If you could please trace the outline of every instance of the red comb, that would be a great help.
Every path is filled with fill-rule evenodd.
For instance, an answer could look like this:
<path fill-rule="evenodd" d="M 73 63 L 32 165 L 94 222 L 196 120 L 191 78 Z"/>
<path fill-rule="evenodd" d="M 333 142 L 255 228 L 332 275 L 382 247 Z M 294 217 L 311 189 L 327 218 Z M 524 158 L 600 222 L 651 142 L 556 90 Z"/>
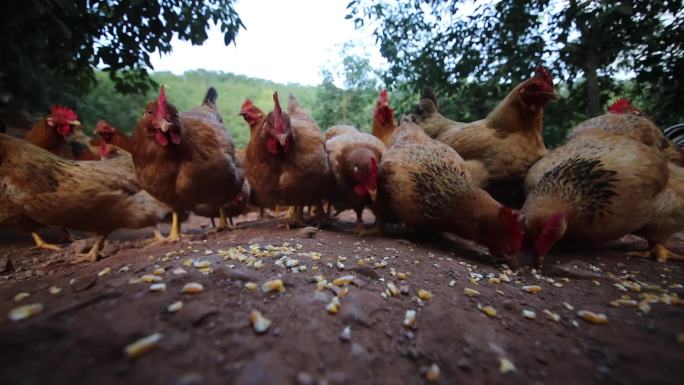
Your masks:
<path fill-rule="evenodd" d="M 167 104 L 168 102 L 165 91 L 165 87 L 163 84 L 160 89 L 160 91 L 159 95 L 157 99 L 157 118 L 160 119 L 166 118 L 166 117 L 168 113 L 168 106 Z"/>
<path fill-rule="evenodd" d="M 385 89 L 383 89 L 380 93 L 380 100 L 379 100 L 381 104 L 388 104 L 388 91 Z"/>
<path fill-rule="evenodd" d="M 252 100 L 250 99 L 246 99 L 244 103 L 242 104 L 241 108 L 241 112 L 243 112 L 243 113 L 249 110 L 254 106 Z"/>
<path fill-rule="evenodd" d="M 553 85 L 553 78 L 551 74 L 547 69 L 542 66 L 538 66 L 535 71 L 535 77 L 539 77 L 543 79 L 544 81 L 550 85 Z"/>
<path fill-rule="evenodd" d="M 280 116 L 282 116 L 282 112 L 281 107 L 279 102 L 279 98 L 277 92 L 274 92 L 273 96 L 274 104 L 274 111 Z"/>
<path fill-rule="evenodd" d="M 540 255 L 546 255 L 551 247 L 553 245 L 551 244 L 552 240 L 551 237 L 558 229 L 565 220 L 566 216 L 564 212 L 560 212 L 552 215 L 545 221 L 541 232 L 535 241 L 535 248 Z"/>
<path fill-rule="evenodd" d="M 285 130 L 285 122 L 284 122 L 282 110 L 280 105 L 278 95 L 275 91 L 273 95 L 274 105 L 274 112 L 276 117 L 275 124 L 274 128 L 277 133 L 283 133 Z"/>
<path fill-rule="evenodd" d="M 66 122 L 78 120 L 78 117 L 74 110 L 70 109 L 70 108 L 57 105 L 53 105 L 50 110 L 50 116 L 55 120 L 62 120 Z"/>
<path fill-rule="evenodd" d="M 637 112 L 641 111 L 632 106 L 630 100 L 622 98 L 616 101 L 608 108 L 608 112 L 621 114 L 619 113 Z"/>
<path fill-rule="evenodd" d="M 523 228 L 520 222 L 520 218 L 519 213 L 505 206 L 501 206 L 499 210 L 499 219 L 504 223 L 508 229 L 507 240 L 504 251 L 507 254 L 512 255 L 517 253 L 521 249 L 524 236 Z"/>
<path fill-rule="evenodd" d="M 371 175 L 377 175 L 378 169 L 378 165 L 377 161 L 375 157 L 371 157 L 370 162 L 370 171 Z"/>

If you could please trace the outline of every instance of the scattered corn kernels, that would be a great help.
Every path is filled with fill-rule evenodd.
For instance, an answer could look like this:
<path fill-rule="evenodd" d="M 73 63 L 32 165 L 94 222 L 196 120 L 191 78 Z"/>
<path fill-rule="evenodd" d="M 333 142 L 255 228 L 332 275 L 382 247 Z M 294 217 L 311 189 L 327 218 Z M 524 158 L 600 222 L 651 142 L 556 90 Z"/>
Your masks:
<path fill-rule="evenodd" d="M 481 294 L 477 291 L 473 289 L 469 288 L 464 288 L 464 293 L 466 296 L 473 297 L 479 295 Z"/>
<path fill-rule="evenodd" d="M 259 334 L 266 332 L 272 323 L 272 321 L 263 316 L 262 313 L 254 309 L 250 314 L 250 321 L 255 332 Z"/>
<path fill-rule="evenodd" d="M 524 309 L 522 313 L 525 318 L 532 320 L 536 319 L 536 313 L 533 311 Z"/>
<path fill-rule="evenodd" d="M 437 364 L 433 363 L 428 369 L 426 373 L 426 378 L 429 383 L 435 383 L 438 381 L 440 374 L 440 370 Z"/>
<path fill-rule="evenodd" d="M 416 319 L 416 311 L 412 309 L 410 309 L 406 311 L 403 323 L 404 326 L 409 328 L 413 328 L 415 329 L 417 324 Z"/>
<path fill-rule="evenodd" d="M 11 321 L 20 321 L 28 318 L 32 316 L 40 313 L 43 309 L 43 305 L 40 303 L 33 304 L 29 304 L 17 307 L 13 309 L 9 312 L 8 317 Z"/>
<path fill-rule="evenodd" d="M 262 260 L 258 260 L 254 262 L 253 267 L 257 270 L 258 270 L 264 267 L 264 264 Z"/>
<path fill-rule="evenodd" d="M 203 260 L 197 260 L 192 263 L 192 266 L 199 269 L 209 267 L 210 265 L 209 261 Z"/>
<path fill-rule="evenodd" d="M 48 290 L 50 294 L 54 295 L 58 294 L 63 290 L 60 288 L 55 286 L 51 286 Z"/>
<path fill-rule="evenodd" d="M 354 278 L 355 277 L 351 275 L 347 275 L 345 276 L 339 277 L 333 280 L 333 285 L 338 286 L 345 286 L 350 284 L 353 283 Z"/>
<path fill-rule="evenodd" d="M 163 335 L 159 333 L 155 333 L 153 334 L 138 340 L 131 344 L 125 347 L 125 352 L 128 358 L 134 359 L 151 350 L 157 346 Z"/>
<path fill-rule="evenodd" d="M 142 276 L 141 279 L 143 282 L 148 283 L 161 282 L 162 280 L 162 278 L 158 276 L 150 274 L 146 274 Z"/>
<path fill-rule="evenodd" d="M 14 300 L 16 301 L 20 301 L 30 296 L 30 293 L 24 292 L 20 292 L 14 296 Z"/>
<path fill-rule="evenodd" d="M 248 282 L 244 285 L 246 289 L 253 291 L 257 289 L 258 287 L 256 283 L 252 282 Z"/>
<path fill-rule="evenodd" d="M 582 310 L 577 313 L 579 317 L 590 323 L 595 324 L 606 324 L 608 321 L 607 316 L 604 314 L 597 314 L 590 311 Z"/>
<path fill-rule="evenodd" d="M 184 269 L 180 267 L 179 267 L 175 269 L 171 272 L 175 275 L 182 275 L 187 273 L 188 272 Z"/>
<path fill-rule="evenodd" d="M 433 295 L 432 293 L 428 291 L 423 289 L 419 289 L 417 295 L 419 299 L 426 301 L 431 299 Z"/>
<path fill-rule="evenodd" d="M 167 307 L 167 311 L 170 313 L 175 313 L 182 309 L 183 307 L 183 302 L 181 301 L 177 301 Z"/>
<path fill-rule="evenodd" d="M 334 296 L 331 301 L 327 306 L 326 304 L 326 311 L 331 314 L 337 314 L 340 308 L 341 304 L 339 297 L 335 296 Z"/>
<path fill-rule="evenodd" d="M 394 296 L 399 296 L 401 292 L 400 291 L 394 283 L 390 282 L 388 282 L 387 285 L 387 287 L 389 291 L 389 295 Z"/>
<path fill-rule="evenodd" d="M 481 311 L 485 313 L 488 316 L 493 318 L 497 316 L 497 312 L 496 311 L 493 307 L 489 306 L 485 306 L 481 308 Z"/>
<path fill-rule="evenodd" d="M 182 287 L 182 288 L 181 292 L 185 294 L 197 294 L 202 292 L 203 291 L 203 287 L 200 283 L 191 282 L 186 284 Z"/>
<path fill-rule="evenodd" d="M 110 267 L 106 267 L 98 273 L 98 277 L 100 277 L 109 274 L 111 272 L 111 268 Z"/>
<path fill-rule="evenodd" d="M 152 284 L 149 288 L 150 291 L 156 291 L 158 292 L 167 290 L 166 289 L 166 284 L 164 283 L 154 283 L 156 284 Z"/>
<path fill-rule="evenodd" d="M 500 361 L 500 365 L 499 370 L 501 374 L 503 374 L 514 371 L 516 370 L 515 366 L 510 360 L 506 358 L 502 358 Z"/>
<path fill-rule="evenodd" d="M 527 285 L 522 287 L 522 290 L 528 293 L 537 293 L 541 291 L 542 289 L 540 286 L 536 285 Z"/>
<path fill-rule="evenodd" d="M 153 271 L 153 273 L 154 275 L 161 276 L 165 274 L 165 269 L 161 268 L 158 268 Z"/>
<path fill-rule="evenodd" d="M 350 326 L 348 325 L 344 327 L 343 330 L 340 335 L 340 339 L 343 341 L 350 341 L 351 339 L 351 333 Z"/>
<path fill-rule="evenodd" d="M 568 303 L 567 302 L 563 302 L 562 305 L 568 310 L 573 311 L 574 309 L 574 307 Z"/>
<path fill-rule="evenodd" d="M 405 280 L 407 279 L 407 275 L 406 274 L 401 272 L 397 272 L 396 277 L 397 279 L 401 280 Z"/>
<path fill-rule="evenodd" d="M 561 316 L 557 313 L 551 311 L 547 309 L 544 309 L 543 312 L 547 317 L 555 322 L 559 322 L 561 318 Z"/>
<path fill-rule="evenodd" d="M 276 280 L 271 280 L 264 283 L 261 287 L 262 292 L 266 292 L 265 293 L 273 291 L 277 291 L 281 293 L 286 291 L 286 289 L 281 279 L 274 279 Z"/>

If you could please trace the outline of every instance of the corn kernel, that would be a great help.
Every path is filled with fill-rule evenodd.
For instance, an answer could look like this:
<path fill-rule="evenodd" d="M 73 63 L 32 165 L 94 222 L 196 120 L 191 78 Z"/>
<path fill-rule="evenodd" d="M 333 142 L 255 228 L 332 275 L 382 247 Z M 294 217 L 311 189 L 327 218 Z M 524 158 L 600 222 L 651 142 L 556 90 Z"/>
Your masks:
<path fill-rule="evenodd" d="M 354 280 L 354 276 L 350 275 L 346 275 L 346 276 L 339 277 L 333 280 L 333 285 L 338 286 L 345 286 L 351 284 Z"/>
<path fill-rule="evenodd" d="M 181 301 L 177 301 L 167 307 L 167 311 L 170 313 L 175 313 L 182 309 L 183 305 L 183 302 Z"/>
<path fill-rule="evenodd" d="M 155 292 L 165 291 L 166 289 L 166 284 L 164 283 L 154 283 L 156 284 L 152 284 L 149 288 L 150 291 L 157 291 Z"/>
<path fill-rule="evenodd" d="M 464 293 L 466 296 L 473 297 L 481 294 L 477 291 L 473 289 L 469 288 L 465 288 L 464 291 Z"/>
<path fill-rule="evenodd" d="M 150 274 L 146 274 L 141 277 L 142 282 L 149 283 L 161 282 L 162 280 L 162 278 L 158 276 Z"/>
<path fill-rule="evenodd" d="M 270 326 L 272 321 L 263 316 L 259 311 L 253 310 L 250 315 L 250 320 L 252 324 L 253 328 L 256 333 L 261 334 L 267 331 Z"/>
<path fill-rule="evenodd" d="M 248 282 L 244 285 L 246 289 L 253 291 L 257 289 L 257 284 L 253 282 Z"/>
<path fill-rule="evenodd" d="M 400 291 L 394 283 L 390 282 L 388 282 L 387 285 L 387 287 L 389 291 L 389 295 L 394 296 L 398 296 L 400 295 Z"/>
<path fill-rule="evenodd" d="M 497 316 L 497 312 L 496 311 L 493 307 L 489 306 L 484 306 L 486 307 L 482 307 L 481 310 L 483 312 L 488 316 L 492 318 L 493 318 Z"/>
<path fill-rule="evenodd" d="M 532 320 L 536 319 L 536 313 L 533 311 L 524 309 L 522 313 L 525 318 Z"/>
<path fill-rule="evenodd" d="M 405 316 L 403 323 L 404 326 L 410 328 L 416 328 L 416 323 L 417 325 L 416 318 L 416 311 L 412 309 L 410 309 L 406 311 Z"/>
<path fill-rule="evenodd" d="M 204 260 L 197 260 L 192 263 L 192 266 L 199 269 L 204 268 L 206 268 L 210 266 L 210 264 L 208 261 Z"/>
<path fill-rule="evenodd" d="M 577 313 L 578 316 L 586 321 L 590 323 L 597 324 L 606 324 L 608 321 L 607 316 L 604 314 L 597 314 L 590 311 L 588 311 L 582 310 Z"/>
<path fill-rule="evenodd" d="M 62 289 L 58 287 L 55 286 L 51 286 L 48 290 L 50 294 L 55 295 L 60 293 Z"/>
<path fill-rule="evenodd" d="M 40 313 L 43 309 L 43 305 L 40 303 L 36 303 L 34 304 L 30 304 L 17 307 L 13 309 L 9 312 L 8 317 L 11 321 L 18 321 L 26 319 L 32 316 Z"/>
<path fill-rule="evenodd" d="M 405 273 L 399 272 L 396 275 L 397 279 L 401 280 L 405 280 L 407 279 L 407 275 Z"/>
<path fill-rule="evenodd" d="M 423 289 L 419 289 L 417 294 L 420 299 L 426 301 L 431 299 L 433 295 L 432 293 L 428 291 Z"/>
<path fill-rule="evenodd" d="M 110 267 L 106 267 L 98 273 L 98 277 L 100 277 L 109 274 L 111 272 L 111 268 Z"/>
<path fill-rule="evenodd" d="M 426 373 L 426 378 L 429 383 L 435 383 L 438 381 L 440 374 L 440 370 L 437 364 L 433 363 L 428 369 Z"/>
<path fill-rule="evenodd" d="M 26 292 L 20 292 L 14 296 L 14 300 L 16 301 L 20 301 L 30 296 L 30 294 Z"/>
<path fill-rule="evenodd" d="M 203 285 L 202 285 L 198 283 L 192 282 L 184 285 L 181 291 L 182 293 L 187 294 L 197 294 L 202 292 L 203 290 Z"/>
<path fill-rule="evenodd" d="M 527 285 L 522 287 L 522 290 L 528 293 L 537 293 L 541 291 L 542 289 L 540 286 L 536 285 Z"/>
<path fill-rule="evenodd" d="M 134 359 L 151 350 L 157 346 L 163 335 L 159 333 L 155 333 L 139 340 L 125 347 L 125 353 L 129 358 Z"/>
<path fill-rule="evenodd" d="M 161 276 L 165 274 L 165 269 L 161 268 L 158 268 L 153 271 L 153 273 L 154 275 Z"/>
<path fill-rule="evenodd" d="M 266 292 L 277 291 L 281 293 L 286 291 L 286 289 L 281 279 L 274 279 L 276 280 L 272 280 L 265 282 L 261 287 L 261 291 Z"/>
<path fill-rule="evenodd" d="M 510 372 L 517 370 L 516 369 L 514 365 L 510 360 L 506 358 L 502 358 L 500 361 L 500 367 L 499 369 L 501 374 L 504 374 Z"/>

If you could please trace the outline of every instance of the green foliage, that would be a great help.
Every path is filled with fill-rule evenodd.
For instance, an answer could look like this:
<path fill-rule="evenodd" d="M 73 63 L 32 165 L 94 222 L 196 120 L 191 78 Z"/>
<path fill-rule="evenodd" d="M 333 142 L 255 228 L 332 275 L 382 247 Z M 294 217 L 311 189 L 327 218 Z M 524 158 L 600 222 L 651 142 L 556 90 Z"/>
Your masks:
<path fill-rule="evenodd" d="M 368 58 L 351 52 L 354 44 L 348 43 L 342 48 L 340 55 L 343 69 L 336 75 L 343 80 L 344 88 L 337 87 L 334 83 L 335 74 L 328 68 L 323 70 L 324 79 L 318 90 L 316 104 L 312 114 L 323 131 L 336 124 L 348 124 L 366 132 L 370 132 L 372 118 L 376 101 L 378 100 L 380 89 L 379 76 L 373 69 Z"/>
<path fill-rule="evenodd" d="M 659 124 L 671 124 L 684 119 L 682 87 L 684 66 L 684 14 L 681 0 L 590 1 L 586 0 L 502 0 L 495 2 L 480 2 L 473 12 L 463 12 L 473 1 L 465 0 L 434 1 L 430 0 L 392 1 L 355 0 L 348 3 L 349 17 L 359 28 L 371 21 L 382 54 L 391 65 L 381 78 L 388 85 L 418 93 L 424 85 L 431 85 L 445 102 L 446 114 L 465 121 L 481 118 L 517 83 L 529 77 L 537 65 L 545 64 L 560 82 L 559 88 L 566 99 L 547 105 L 545 120 L 545 134 L 551 145 L 556 144 L 576 122 L 601 112 L 616 95 L 636 99 L 638 105 L 650 111 Z M 634 76 L 634 80 L 621 85 L 613 78 L 626 75 Z"/>
<path fill-rule="evenodd" d="M 155 82 L 165 85 L 169 101 L 182 111 L 195 107 L 201 103 L 208 88 L 213 85 L 218 91 L 217 105 L 227 127 L 239 147 L 245 146 L 249 139 L 249 127 L 239 115 L 240 108 L 245 99 L 249 98 L 266 113 L 273 109 L 272 93 L 276 91 L 284 97 L 291 92 L 305 109 L 312 112 L 316 97 L 317 88 L 295 84 L 283 84 L 226 73 L 198 70 L 186 72 L 180 76 L 167 72 L 158 72 L 150 75 Z M 85 126 L 86 132 L 90 132 L 94 127 L 98 119 L 103 119 L 126 133 L 132 132 L 147 102 L 157 97 L 156 91 L 149 91 L 145 94 L 125 95 L 116 92 L 115 86 L 106 73 L 96 72 L 98 84 L 76 104 L 77 112 Z"/>
<path fill-rule="evenodd" d="M 34 112 L 40 112 L 57 99 L 66 104 L 72 104 L 94 84 L 96 67 L 102 68 L 108 75 L 117 90 L 124 93 L 145 92 L 156 86 L 146 71 L 151 68 L 149 57 L 150 52 L 167 53 L 171 51 L 171 41 L 174 36 L 197 45 L 207 40 L 206 30 L 210 22 L 220 25 L 226 45 L 232 42 L 243 25 L 233 6 L 234 0 L 207 0 L 202 2 L 191 0 L 164 0 L 142 1 L 138 0 L 76 1 L 50 0 L 10 0 L 0 3 L 0 52 L 4 52 L 0 65 L 0 95 L 15 107 Z"/>

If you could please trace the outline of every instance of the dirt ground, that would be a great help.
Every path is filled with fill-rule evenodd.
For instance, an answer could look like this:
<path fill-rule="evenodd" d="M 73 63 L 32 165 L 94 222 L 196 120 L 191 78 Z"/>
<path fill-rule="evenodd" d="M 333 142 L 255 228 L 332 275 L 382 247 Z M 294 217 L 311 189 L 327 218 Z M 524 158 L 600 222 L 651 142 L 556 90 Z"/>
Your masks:
<path fill-rule="evenodd" d="M 241 218 L 235 231 L 207 232 L 208 219 L 192 217 L 183 230 L 191 233 L 179 244 L 150 246 L 150 230 L 116 232 L 105 252 L 113 255 L 93 264 L 69 265 L 69 253 L 30 250 L 30 238 L 2 233 L 0 241 L 0 384 L 301 384 L 425 384 L 439 368 L 438 384 L 681 384 L 684 377 L 684 305 L 684 264 L 625 257 L 627 250 L 645 248 L 646 243 L 632 236 L 599 251 L 557 251 L 547 259 L 545 271 L 508 272 L 474 244 L 445 235 L 427 239 L 397 226 L 386 237 L 354 236 L 352 218 L 346 215 L 327 229 L 285 230 L 272 221 L 255 221 L 255 215 Z M 151 349 L 134 358 L 126 356 L 126 346 L 157 332 L 161 335 Z M 12 309 L 27 304 L 43 304 L 42 312 L 21 321 L 11 321 L 8 316 Z M 250 323 L 250 313 L 256 309 L 273 322 L 265 333 L 257 334 Z M 582 309 L 606 315 L 607 324 L 592 324 L 577 316 Z M 156 274 L 167 289 L 155 292 L 139 277 Z M 262 292 L 262 283 L 281 278 L 285 292 Z M 197 294 L 181 294 L 182 287 L 189 282 L 201 283 L 203 291 Z M 416 310 L 414 326 L 404 326 L 407 310 Z M 334 286 L 333 279 L 352 275 L 349 286 Z M 340 306 L 336 315 L 326 311 L 337 294 Z M 525 285 L 538 285 L 542 290 L 534 294 L 522 290 Z M 183 307 L 173 314 L 166 309 L 179 300 Z M 433 298 L 418 299 L 418 289 L 428 290 Z M 617 308 L 609 303 L 625 296 L 635 301 L 623 300 Z M 488 305 L 497 312 L 493 318 L 484 313 Z M 523 310 L 534 311 L 535 319 L 524 318 Z M 684 246 L 683 237 L 676 237 L 673 246 Z M 48 238 L 58 240 L 60 232 L 49 232 Z M 464 289 L 473 289 L 480 294 L 467 295 Z"/>

